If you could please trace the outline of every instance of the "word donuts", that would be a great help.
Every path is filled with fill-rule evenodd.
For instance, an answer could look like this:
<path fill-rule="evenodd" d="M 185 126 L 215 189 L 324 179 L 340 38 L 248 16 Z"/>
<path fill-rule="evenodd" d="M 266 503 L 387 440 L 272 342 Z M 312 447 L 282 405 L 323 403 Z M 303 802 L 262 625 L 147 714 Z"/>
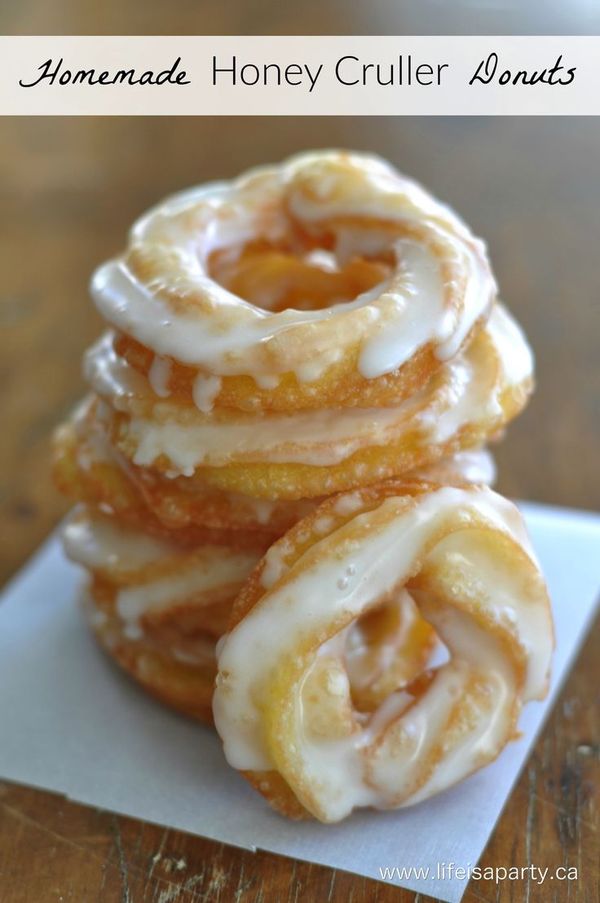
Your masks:
<path fill-rule="evenodd" d="M 547 592 L 516 508 L 489 489 L 390 483 L 340 496 L 322 505 L 270 549 L 236 601 L 228 633 L 219 650 L 219 672 L 213 705 L 216 723 L 230 764 L 243 772 L 274 806 L 290 816 L 311 815 L 325 822 L 338 821 L 360 806 L 393 808 L 419 802 L 455 783 L 495 758 L 514 733 L 522 703 L 546 695 L 553 633 Z M 397 672 L 403 649 L 395 647 L 395 626 L 357 637 L 362 621 L 395 604 L 411 613 L 415 607 L 446 648 L 449 658 L 441 665 Z"/>

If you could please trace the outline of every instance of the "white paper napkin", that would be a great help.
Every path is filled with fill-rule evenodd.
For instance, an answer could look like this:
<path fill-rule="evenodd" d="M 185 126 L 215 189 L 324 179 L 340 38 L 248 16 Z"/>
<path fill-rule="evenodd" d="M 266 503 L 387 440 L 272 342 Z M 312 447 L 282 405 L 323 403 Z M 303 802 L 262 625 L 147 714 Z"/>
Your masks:
<path fill-rule="evenodd" d="M 522 738 L 508 746 L 495 763 L 446 793 L 410 809 L 387 813 L 361 812 L 337 826 L 289 822 L 276 815 L 224 761 L 218 739 L 213 732 L 173 714 L 146 696 L 98 651 L 74 603 L 81 573 L 64 559 L 56 537 L 51 537 L 5 591 L 0 608 L 0 777 L 61 792 L 74 800 L 250 849 L 263 849 L 382 880 L 384 868 L 413 868 L 412 876 L 395 874 L 392 882 L 455 903 L 461 899 L 467 881 L 442 875 L 441 864 L 451 862 L 463 867 L 475 865 L 592 619 L 600 581 L 600 515 L 524 503 L 523 510 L 553 598 L 557 638 L 552 689 L 546 702 L 527 705 L 521 720 Z"/>

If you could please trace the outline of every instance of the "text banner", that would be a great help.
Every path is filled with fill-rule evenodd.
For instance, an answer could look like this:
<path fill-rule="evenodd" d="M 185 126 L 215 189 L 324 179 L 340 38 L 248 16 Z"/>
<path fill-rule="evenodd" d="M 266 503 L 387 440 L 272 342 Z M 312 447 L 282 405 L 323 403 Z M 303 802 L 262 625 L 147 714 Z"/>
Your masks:
<path fill-rule="evenodd" d="M 104 36 L 0 36 L 0 115 L 541 115 L 596 115 L 600 113 L 600 37 L 566 36 Z"/>

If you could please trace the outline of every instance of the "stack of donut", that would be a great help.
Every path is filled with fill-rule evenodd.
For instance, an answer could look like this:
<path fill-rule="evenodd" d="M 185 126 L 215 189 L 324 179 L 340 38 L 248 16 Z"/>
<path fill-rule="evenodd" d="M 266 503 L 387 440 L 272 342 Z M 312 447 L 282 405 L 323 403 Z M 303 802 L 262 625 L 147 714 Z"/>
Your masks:
<path fill-rule="evenodd" d="M 532 389 L 533 359 L 519 326 L 499 301 L 484 246 L 457 216 L 379 158 L 342 152 L 316 152 L 176 195 L 134 224 L 126 253 L 101 267 L 92 279 L 92 295 L 110 330 L 85 355 L 85 373 L 92 393 L 56 435 L 55 473 L 59 487 L 79 503 L 64 528 L 66 553 L 90 572 L 84 607 L 102 647 L 150 692 L 188 714 L 215 723 L 228 758 L 280 812 L 335 822 L 361 806 L 392 808 L 426 799 L 494 759 L 514 734 L 522 704 L 546 693 L 554 632 L 546 589 L 516 507 L 489 489 L 494 465 L 485 447 L 524 406 Z"/>

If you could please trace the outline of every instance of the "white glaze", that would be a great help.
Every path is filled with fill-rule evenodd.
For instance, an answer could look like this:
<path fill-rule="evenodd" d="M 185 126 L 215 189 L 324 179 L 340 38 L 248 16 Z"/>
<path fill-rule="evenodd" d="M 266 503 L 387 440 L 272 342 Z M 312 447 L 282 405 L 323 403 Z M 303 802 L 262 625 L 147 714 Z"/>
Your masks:
<path fill-rule="evenodd" d="M 109 570 L 114 573 L 123 574 L 140 570 L 153 564 L 158 560 L 172 557 L 178 553 L 177 547 L 168 542 L 118 524 L 111 518 L 99 516 L 93 518 L 83 513 L 83 509 L 77 508 L 62 528 L 62 540 L 65 551 L 70 559 L 91 570 L 104 571 Z"/>
<path fill-rule="evenodd" d="M 193 385 L 193 399 L 196 406 L 202 413 L 210 413 L 213 408 L 214 402 L 221 389 L 222 381 L 219 377 L 207 376 L 200 374 L 195 378 Z"/>
<path fill-rule="evenodd" d="M 257 557 L 249 554 L 237 553 L 217 547 L 206 547 L 203 553 L 181 566 L 176 573 L 161 577 L 130 587 L 120 589 L 117 594 L 116 609 L 123 621 L 130 625 L 139 626 L 141 618 L 145 615 L 169 610 L 183 604 L 190 605 L 202 605 L 211 601 L 210 592 L 230 585 L 233 593 L 241 585 L 257 561 Z"/>
<path fill-rule="evenodd" d="M 339 514 L 343 516 L 352 514 L 360 508 L 362 504 L 361 498 L 359 493 L 352 493 L 348 492 L 341 495 L 336 499 L 334 507 L 337 514 Z"/>
<path fill-rule="evenodd" d="M 148 374 L 148 380 L 154 392 L 158 397 L 163 398 L 168 397 L 170 393 L 168 387 L 171 369 L 171 363 L 168 358 L 164 358 L 158 355 L 155 355 Z"/>
<path fill-rule="evenodd" d="M 106 332 L 86 351 L 83 361 L 83 374 L 86 381 L 101 397 L 110 401 L 110 405 L 117 410 L 126 409 L 132 398 L 149 397 L 148 383 L 143 375 L 130 366 L 125 359 L 118 356 L 114 348 L 114 333 Z M 111 415 L 107 411 L 107 418 Z"/>
<path fill-rule="evenodd" d="M 253 376 L 258 387 L 264 390 L 272 390 L 278 387 L 279 381 L 279 375 L 271 374 L 254 374 Z"/>
<path fill-rule="evenodd" d="M 436 473 L 438 466 L 442 468 L 443 473 L 448 472 L 468 482 L 492 486 L 496 478 L 496 468 L 493 456 L 487 449 L 468 449 L 454 454 L 448 459 L 444 459 L 430 467 L 417 470 L 411 476 L 424 479 L 436 479 Z"/>
<path fill-rule="evenodd" d="M 477 450 L 468 450 L 460 452 L 453 456 L 452 464 L 463 478 L 469 482 L 484 484 L 492 487 L 496 480 L 496 467 L 493 455 L 486 449 L 479 449 Z"/>

